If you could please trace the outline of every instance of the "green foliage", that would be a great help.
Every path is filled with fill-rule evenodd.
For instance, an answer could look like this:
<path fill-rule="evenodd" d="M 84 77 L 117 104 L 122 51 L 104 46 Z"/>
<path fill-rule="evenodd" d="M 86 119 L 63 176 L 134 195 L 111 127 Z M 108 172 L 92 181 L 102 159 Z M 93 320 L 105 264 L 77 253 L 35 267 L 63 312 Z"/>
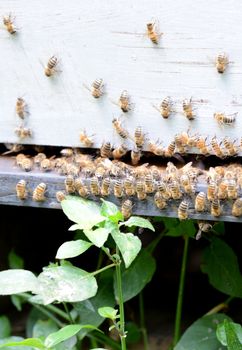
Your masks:
<path fill-rule="evenodd" d="M 224 242 L 217 237 L 213 237 L 210 244 L 204 252 L 202 271 L 208 274 L 210 284 L 215 288 L 222 292 L 231 296 L 238 297 L 242 298 L 242 278 L 240 272 L 237 258 L 232 249 Z"/>
<path fill-rule="evenodd" d="M 98 309 L 98 312 L 101 317 L 106 318 L 113 320 L 115 320 L 117 318 L 117 314 L 118 310 L 111 307 L 109 307 L 105 306 L 107 307 L 102 307 Z"/>
<path fill-rule="evenodd" d="M 0 350 L 33 350 L 33 348 L 28 346 L 20 346 L 22 345 L 8 347 L 3 344 L 13 342 L 19 342 L 23 340 L 23 338 L 22 337 L 12 336 L 13 337 L 3 338 L 5 339 L 0 339 L 0 346 L 4 346 L 0 348 L 2 349 Z"/>
<path fill-rule="evenodd" d="M 153 231 L 155 231 L 155 230 L 153 226 L 150 222 L 150 221 L 141 217 L 135 216 L 131 216 L 128 220 L 121 223 L 120 224 L 119 226 L 126 225 L 124 226 L 130 227 L 135 226 L 145 228 L 147 228 Z"/>
<path fill-rule="evenodd" d="M 242 348 L 242 329 L 241 325 L 233 322 L 229 322 L 226 318 L 224 322 L 218 325 L 216 333 L 218 339 L 221 343 L 222 345 L 227 346 L 228 350 L 241 350 Z"/>
<path fill-rule="evenodd" d="M 164 221 L 167 232 L 166 235 L 169 236 L 175 237 L 187 235 L 190 237 L 194 237 L 197 231 L 195 227 L 194 222 L 191 220 L 180 221 L 172 219 L 166 218 L 165 217 Z"/>
<path fill-rule="evenodd" d="M 87 230 L 87 229 L 83 231 L 86 236 L 93 244 L 99 248 L 102 247 L 108 238 L 110 231 L 109 229 L 104 227 L 101 227 L 94 230 Z"/>
<path fill-rule="evenodd" d="M 27 270 L 15 269 L 10 270 L 0 271 L 0 295 L 5 295 L 16 294 L 29 291 L 33 291 L 34 292 L 38 290 L 38 281 L 34 274 L 31 272 Z"/>
<path fill-rule="evenodd" d="M 22 258 L 16 254 L 14 250 L 11 250 L 9 254 L 8 255 L 8 262 L 10 269 L 23 269 L 24 267 L 24 262 L 23 258 Z"/>
<path fill-rule="evenodd" d="M 223 314 L 214 314 L 212 315 L 204 316 L 193 323 L 185 332 L 173 350 L 211 350 L 226 349 L 222 347 L 216 336 L 216 329 L 218 325 L 224 321 L 224 319 L 230 320 L 230 318 Z"/>
<path fill-rule="evenodd" d="M 118 209 L 116 205 L 111 202 L 107 201 L 106 201 L 102 199 L 103 205 L 102 203 L 101 210 L 101 215 L 105 216 L 107 218 L 112 222 L 114 223 L 118 223 L 121 220 L 123 220 L 123 216 L 121 212 Z"/>
<path fill-rule="evenodd" d="M 141 338 L 141 332 L 138 326 L 133 322 L 127 322 L 126 325 L 127 336 L 126 341 L 127 339 L 127 344 L 131 345 L 139 342 Z"/>
<path fill-rule="evenodd" d="M 0 315 L 0 339 L 6 338 L 10 336 L 11 332 L 11 327 L 10 322 L 8 318 L 6 316 L 2 315 L 1 317 Z"/>
<path fill-rule="evenodd" d="M 152 256 L 146 249 L 142 249 L 139 255 L 127 269 L 122 268 L 122 272 L 121 276 L 122 278 L 123 294 L 124 303 L 125 302 L 131 299 L 140 293 L 146 284 L 150 282 L 156 269 L 156 264 L 155 260 Z M 117 300 L 118 298 L 117 283 L 117 279 L 115 275 L 114 286 L 115 296 Z"/>
<path fill-rule="evenodd" d="M 59 248 L 56 255 L 56 259 L 63 259 L 72 258 L 78 256 L 83 253 L 91 247 L 92 245 L 91 243 L 81 240 L 78 240 L 74 241 L 69 241 L 62 244 Z"/>

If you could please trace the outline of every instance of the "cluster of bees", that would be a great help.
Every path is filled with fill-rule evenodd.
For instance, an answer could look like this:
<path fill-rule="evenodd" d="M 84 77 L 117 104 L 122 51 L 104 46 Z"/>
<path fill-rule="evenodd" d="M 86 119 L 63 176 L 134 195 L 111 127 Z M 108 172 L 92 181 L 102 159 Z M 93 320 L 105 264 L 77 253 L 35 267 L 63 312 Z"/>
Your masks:
<path fill-rule="evenodd" d="M 137 166 L 130 165 L 117 159 L 111 160 L 107 157 L 106 149 L 102 150 L 101 157 L 93 158 L 89 155 L 80 153 L 70 149 L 64 149 L 60 152 L 63 156 L 58 158 L 52 157 L 48 159 L 44 153 L 39 153 L 33 158 L 28 157 L 21 153 L 16 156 L 16 164 L 26 171 L 32 170 L 34 166 L 44 171 L 53 170 L 66 177 L 64 181 L 64 191 L 57 191 L 56 196 L 58 201 L 63 200 L 67 194 L 77 194 L 84 198 L 92 196 L 106 197 L 112 195 L 121 200 L 122 204 L 121 209 L 125 218 L 131 216 L 133 204 L 132 199 L 145 200 L 152 195 L 156 207 L 162 210 L 173 204 L 179 203 L 177 211 L 180 220 L 187 219 L 192 209 L 194 213 L 210 212 L 211 216 L 218 217 L 223 215 L 223 205 L 220 203 L 226 200 L 232 204 L 232 216 L 242 216 L 242 200 L 239 196 L 242 188 L 242 166 L 234 164 L 226 167 L 218 166 L 207 171 L 193 167 L 191 162 L 179 169 L 171 162 L 168 162 L 165 170 L 155 165 L 144 164 Z M 44 183 L 40 183 L 33 192 L 33 201 L 44 201 L 47 187 Z M 16 186 L 17 197 L 22 200 L 27 199 L 26 181 L 20 180 Z M 201 177 L 206 184 L 207 192 L 198 192 L 197 185 Z"/>

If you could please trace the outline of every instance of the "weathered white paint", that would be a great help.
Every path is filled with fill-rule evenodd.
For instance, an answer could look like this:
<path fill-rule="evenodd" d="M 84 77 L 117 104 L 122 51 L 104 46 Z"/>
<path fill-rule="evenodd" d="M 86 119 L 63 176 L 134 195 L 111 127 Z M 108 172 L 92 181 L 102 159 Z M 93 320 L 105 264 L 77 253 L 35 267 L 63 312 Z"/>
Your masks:
<path fill-rule="evenodd" d="M 16 17 L 16 24 L 19 29 L 17 36 L 11 36 L 1 25 L 0 36 L 0 142 L 19 142 L 13 130 L 20 124 L 14 110 L 17 96 L 23 96 L 29 105 L 30 114 L 26 125 L 33 130 L 33 138 L 24 140 L 24 143 L 35 144 L 80 146 L 79 133 L 84 128 L 88 133 L 95 134 L 95 147 L 99 147 L 103 141 L 108 139 L 117 145 L 120 141 L 113 131 L 111 121 L 113 117 L 121 114 L 118 107 L 109 100 L 117 100 L 121 91 L 126 88 L 130 93 L 135 106 L 134 111 L 123 116 L 124 124 L 132 133 L 137 125 L 141 125 L 150 138 L 164 140 L 165 146 L 178 133 L 191 127 L 191 131 L 220 138 L 226 135 L 239 139 L 242 134 L 242 43 L 239 36 L 242 28 L 242 2 L 238 0 L 212 0 L 208 2 L 203 0 L 162 0 L 118 0 L 69 1 L 65 0 L 0 0 L 0 14 L 4 15 L 10 12 Z M 181 99 L 193 97 L 196 104 L 197 119 L 190 122 L 180 113 L 173 114 L 170 119 L 164 120 L 152 106 L 152 102 L 158 106 L 160 102 L 168 94 L 177 102 L 175 108 L 181 112 Z M 161 30 L 164 34 L 157 48 L 145 35 L 146 24 L 153 16 L 159 20 Z M 238 112 L 237 120 L 234 127 L 220 128 L 212 116 L 215 111 Z M 43 66 L 54 53 L 61 59 L 61 73 L 52 79 L 43 75 Z M 102 77 L 106 83 L 106 95 L 97 101 L 82 84 L 90 84 L 98 77 Z M 222 51 L 228 52 L 231 62 L 224 76 L 217 73 L 213 61 L 215 56 Z"/>

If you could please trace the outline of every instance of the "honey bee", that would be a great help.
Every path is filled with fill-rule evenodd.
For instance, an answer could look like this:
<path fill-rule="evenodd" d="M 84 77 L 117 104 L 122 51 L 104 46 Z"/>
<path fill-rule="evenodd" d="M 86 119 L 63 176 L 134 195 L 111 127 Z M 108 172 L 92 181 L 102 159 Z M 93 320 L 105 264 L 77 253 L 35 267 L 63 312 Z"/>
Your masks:
<path fill-rule="evenodd" d="M 159 33 L 157 22 L 158 21 L 155 21 L 147 23 L 147 34 L 148 38 L 152 41 L 152 43 L 157 45 L 159 42 L 160 37 L 164 34 L 163 33 Z"/>
<path fill-rule="evenodd" d="M 17 97 L 16 108 L 15 106 L 16 114 L 22 119 L 26 118 L 25 117 L 26 112 L 27 114 L 27 105 L 24 99 L 20 97 L 18 99 Z"/>
<path fill-rule="evenodd" d="M 18 153 L 20 154 L 16 155 L 15 159 L 16 165 L 21 167 L 22 161 L 27 157 L 22 153 Z"/>
<path fill-rule="evenodd" d="M 67 157 L 72 157 L 74 154 L 74 150 L 70 148 L 65 148 L 61 150 L 60 153 L 62 156 Z"/>
<path fill-rule="evenodd" d="M 133 205 L 131 200 L 128 199 L 126 200 L 122 203 L 121 210 L 121 212 L 124 218 L 124 219 L 128 219 L 132 214 L 132 209 Z"/>
<path fill-rule="evenodd" d="M 187 201 L 183 200 L 179 205 L 178 210 L 178 216 L 179 220 L 184 220 L 188 219 L 188 213 L 189 205 Z"/>
<path fill-rule="evenodd" d="M 234 124 L 236 120 L 236 116 L 238 113 L 236 112 L 232 114 L 228 115 L 226 115 L 223 113 L 219 112 L 215 112 L 214 115 L 214 119 L 221 125 L 230 125 L 230 126 Z"/>
<path fill-rule="evenodd" d="M 89 195 L 89 191 L 88 188 L 83 182 L 81 178 L 78 178 L 74 180 L 74 183 L 75 189 L 81 197 L 85 198 Z"/>
<path fill-rule="evenodd" d="M 184 144 L 184 141 L 181 135 L 177 134 L 176 136 L 175 134 L 175 139 L 174 139 L 176 147 L 177 152 L 184 155 L 185 154 L 187 153 L 186 144 Z"/>
<path fill-rule="evenodd" d="M 140 150 L 138 149 L 133 149 L 131 152 L 131 159 L 132 165 L 137 165 L 139 162 L 141 158 L 141 154 L 142 155 Z"/>
<path fill-rule="evenodd" d="M 172 157 L 174 155 L 175 149 L 176 148 L 175 141 L 172 141 L 165 150 L 164 155 L 166 157 Z"/>
<path fill-rule="evenodd" d="M 121 144 L 120 146 L 113 150 L 112 154 L 114 159 L 119 159 L 124 156 L 125 156 L 128 150 L 127 146 L 125 144 Z"/>
<path fill-rule="evenodd" d="M 242 216 L 242 198 L 238 198 L 238 200 L 237 198 L 233 204 L 232 209 L 232 215 L 238 217 Z"/>
<path fill-rule="evenodd" d="M 47 77 L 51 77 L 52 76 L 57 72 L 56 67 L 58 63 L 58 60 L 56 56 L 52 56 L 48 61 L 46 66 L 44 72 Z"/>
<path fill-rule="evenodd" d="M 120 137 L 124 139 L 127 139 L 129 135 L 128 131 L 123 128 L 119 119 L 115 118 L 112 121 L 113 126 L 115 130 Z"/>
<path fill-rule="evenodd" d="M 223 200 L 227 198 L 228 196 L 227 192 L 228 186 L 227 182 L 222 180 L 218 185 L 218 191 L 217 195 L 218 199 L 219 199 Z"/>
<path fill-rule="evenodd" d="M 182 193 L 178 182 L 174 180 L 170 185 L 169 187 L 171 195 L 171 197 L 175 200 L 180 199 L 182 197 Z"/>
<path fill-rule="evenodd" d="M 16 153 L 21 151 L 25 149 L 25 146 L 21 144 L 20 144 L 4 143 L 4 146 L 9 150 L 1 154 L 4 155 L 10 154 L 12 153 Z"/>
<path fill-rule="evenodd" d="M 85 131 L 85 130 L 81 132 L 79 136 L 80 142 L 87 147 L 92 147 L 93 145 L 93 141 L 91 137 L 87 136 L 86 132 Z"/>
<path fill-rule="evenodd" d="M 213 137 L 211 141 L 211 144 L 214 154 L 218 157 L 222 159 L 223 158 L 225 158 L 226 154 L 225 156 L 224 152 L 220 146 L 221 146 L 221 142 L 220 145 L 217 141 L 216 137 Z"/>
<path fill-rule="evenodd" d="M 47 187 L 48 186 L 44 183 L 41 183 L 37 185 L 33 192 L 33 200 L 39 202 L 44 201 L 46 199 L 45 194 Z"/>
<path fill-rule="evenodd" d="M 186 174 L 182 174 L 180 178 L 180 182 L 185 192 L 186 193 L 190 195 L 191 195 L 195 193 L 195 187 L 193 183 L 191 183 L 189 176 Z"/>
<path fill-rule="evenodd" d="M 196 197 L 195 200 L 195 211 L 197 212 L 201 212 L 205 211 L 206 205 L 206 194 L 203 192 L 199 192 Z"/>
<path fill-rule="evenodd" d="M 130 97 L 127 91 L 128 90 L 123 90 L 121 94 L 119 99 L 118 104 L 122 111 L 125 113 L 129 112 L 131 109 Z"/>
<path fill-rule="evenodd" d="M 94 176 L 94 177 L 91 178 L 90 183 L 90 187 L 91 193 L 95 196 L 101 195 L 100 194 L 100 187 L 99 183 L 98 178 Z"/>
<path fill-rule="evenodd" d="M 207 199 L 210 201 L 214 201 L 212 200 L 216 199 L 217 195 L 217 186 L 215 182 L 211 182 L 208 184 L 207 191 Z"/>
<path fill-rule="evenodd" d="M 145 136 L 142 130 L 141 126 L 137 126 L 139 127 L 136 127 L 134 135 L 135 145 L 136 143 L 137 148 L 141 148 L 144 144 L 145 140 Z"/>
<path fill-rule="evenodd" d="M 22 126 L 15 128 L 15 132 L 17 136 L 21 139 L 28 138 L 26 137 L 31 137 L 32 135 L 32 131 L 28 128 L 26 128 Z"/>
<path fill-rule="evenodd" d="M 183 112 L 185 116 L 186 116 L 188 120 L 193 120 L 195 117 L 195 115 L 193 111 L 192 104 L 192 98 L 189 99 L 191 100 L 184 99 L 182 104 L 183 108 Z"/>
<path fill-rule="evenodd" d="M 157 207 L 158 208 L 162 210 L 163 209 L 167 206 L 167 202 L 166 201 L 163 197 L 160 192 L 156 192 L 154 196 L 154 202 Z"/>
<path fill-rule="evenodd" d="M 153 178 L 151 174 L 146 174 L 145 179 L 145 191 L 147 194 L 152 193 L 153 193 L 155 189 L 154 182 Z"/>
<path fill-rule="evenodd" d="M 32 159 L 25 157 L 25 159 L 24 157 L 20 163 L 20 167 L 27 172 L 31 171 L 33 168 L 33 163 Z"/>
<path fill-rule="evenodd" d="M 13 16 L 10 14 L 8 16 L 4 16 L 3 19 L 3 23 L 6 28 L 7 31 L 11 34 L 15 34 L 17 30 L 16 29 L 15 25 L 14 24 L 15 17 L 11 17 Z"/>
<path fill-rule="evenodd" d="M 95 80 L 92 84 L 91 89 L 87 86 L 84 84 L 85 87 L 90 91 L 91 91 L 92 96 L 95 98 L 100 98 L 103 94 L 104 93 L 103 89 L 104 85 L 103 83 L 103 79 L 99 78 Z"/>
<path fill-rule="evenodd" d="M 38 154 L 34 156 L 34 163 L 36 166 L 40 166 L 41 162 L 45 159 L 46 159 L 46 155 L 43 153 L 38 153 Z"/>
<path fill-rule="evenodd" d="M 163 198 L 166 200 L 171 198 L 171 194 L 169 189 L 167 185 L 164 182 L 160 181 L 157 183 L 157 187 L 158 191 L 162 197 Z"/>
<path fill-rule="evenodd" d="M 155 144 L 153 141 L 149 140 L 147 144 L 148 148 L 148 151 L 153 153 L 154 154 L 158 156 L 163 156 L 164 154 L 164 148 L 160 145 L 162 144 L 157 144 L 157 141 Z"/>
<path fill-rule="evenodd" d="M 223 53 L 219 54 L 216 58 L 215 65 L 216 63 L 216 68 L 218 73 L 224 73 L 225 70 L 229 62 L 228 57 L 225 53 Z"/>
<path fill-rule="evenodd" d="M 111 146 L 110 142 L 104 142 L 101 147 L 100 150 L 100 154 L 102 158 L 110 158 L 111 156 Z"/>
<path fill-rule="evenodd" d="M 145 200 L 147 196 L 147 195 L 145 191 L 145 184 L 143 180 L 137 180 L 136 184 L 136 188 L 137 198 L 140 200 Z"/>
<path fill-rule="evenodd" d="M 209 149 L 206 143 L 207 139 L 206 137 L 205 140 L 202 136 L 198 136 L 196 139 L 195 143 L 195 147 L 199 149 L 200 153 L 206 156 L 210 154 L 210 153 Z"/>
<path fill-rule="evenodd" d="M 168 96 L 162 100 L 162 101 L 158 109 L 154 104 L 153 106 L 161 115 L 164 119 L 168 119 L 170 115 L 172 112 L 172 101 L 170 97 Z"/>
<path fill-rule="evenodd" d="M 110 192 L 110 185 L 111 181 L 110 178 L 107 177 L 103 179 L 101 186 L 101 195 L 104 196 L 109 196 Z"/>
<path fill-rule="evenodd" d="M 123 185 L 122 180 L 116 179 L 114 182 L 113 190 L 114 192 L 114 196 L 118 198 L 122 197 L 123 193 Z"/>
<path fill-rule="evenodd" d="M 238 190 L 237 185 L 235 180 L 232 179 L 228 181 L 227 192 L 229 200 L 230 199 L 237 199 L 238 197 Z"/>
<path fill-rule="evenodd" d="M 227 151 L 229 156 L 233 156 L 237 155 L 237 147 L 234 145 L 236 141 L 232 142 L 231 141 L 228 136 L 223 139 L 223 143 Z"/>
<path fill-rule="evenodd" d="M 213 225 L 208 222 L 204 221 L 198 221 L 198 224 L 199 230 L 196 235 L 195 239 L 198 240 L 201 238 L 203 232 L 208 232 L 212 229 Z"/>
<path fill-rule="evenodd" d="M 153 177 L 156 181 L 159 181 L 161 177 L 161 175 L 159 169 L 154 165 L 150 167 L 150 171 Z"/>
<path fill-rule="evenodd" d="M 65 189 L 68 194 L 74 193 L 75 191 L 75 181 L 73 176 L 72 175 L 68 175 L 65 180 Z"/>
<path fill-rule="evenodd" d="M 214 199 L 211 204 L 211 215 L 217 217 L 218 217 L 222 214 L 222 210 L 219 199 Z"/>
<path fill-rule="evenodd" d="M 25 200 L 27 197 L 26 182 L 25 180 L 21 180 L 17 183 L 16 188 L 16 194 L 18 198 L 18 199 L 23 200 Z"/>
<path fill-rule="evenodd" d="M 124 181 L 124 189 L 125 193 L 127 196 L 131 196 L 135 195 L 136 190 L 135 189 L 134 182 L 134 178 L 130 176 L 128 177 L 126 177 Z"/>
<path fill-rule="evenodd" d="M 53 163 L 51 158 L 43 158 L 43 159 L 40 163 L 40 169 L 43 171 L 51 171 L 53 168 Z"/>
<path fill-rule="evenodd" d="M 61 191 L 57 191 L 56 194 L 56 198 L 58 202 L 61 202 L 66 199 L 66 197 L 65 193 Z"/>

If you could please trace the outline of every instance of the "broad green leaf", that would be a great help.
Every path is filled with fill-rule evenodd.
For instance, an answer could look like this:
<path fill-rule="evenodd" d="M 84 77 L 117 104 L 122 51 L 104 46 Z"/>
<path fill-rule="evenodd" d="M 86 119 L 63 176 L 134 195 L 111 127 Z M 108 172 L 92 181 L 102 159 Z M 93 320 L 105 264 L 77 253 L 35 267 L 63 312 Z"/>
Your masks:
<path fill-rule="evenodd" d="M 91 348 L 93 349 L 89 349 L 92 350 L 107 350 L 103 348 Z"/>
<path fill-rule="evenodd" d="M 212 230 L 219 235 L 223 235 L 225 233 L 225 229 L 224 222 L 216 222 L 213 227 Z"/>
<path fill-rule="evenodd" d="M 98 285 L 98 289 L 97 294 L 93 297 L 87 300 L 73 304 L 74 309 L 78 312 L 79 316 L 79 322 L 82 324 L 91 324 L 97 327 L 105 320 L 98 313 L 98 309 L 104 305 L 112 307 L 115 305 L 115 300 L 112 286 L 113 280 L 113 271 L 110 269 L 105 271 L 99 275 Z M 84 337 L 88 331 L 87 329 L 80 330 L 79 336 Z"/>
<path fill-rule="evenodd" d="M 0 339 L 6 338 L 10 336 L 11 332 L 11 325 L 9 320 L 5 315 L 1 315 L 3 316 L 0 316 Z"/>
<path fill-rule="evenodd" d="M 179 236 L 187 235 L 190 237 L 194 237 L 197 231 L 195 227 L 194 222 L 191 220 L 186 220 L 179 222 L 175 221 L 176 225 L 172 226 L 171 225 L 166 234 L 168 236 L 176 237 Z"/>
<path fill-rule="evenodd" d="M 78 240 L 74 241 L 69 241 L 62 244 L 59 248 L 56 255 L 56 259 L 63 259 L 72 258 L 77 256 L 83 253 L 92 246 L 92 243 L 85 241 L 81 240 Z"/>
<path fill-rule="evenodd" d="M 228 347 L 228 350 L 241 350 L 242 348 L 242 329 L 241 325 L 233 322 L 229 322 L 229 321 L 225 319 L 223 325 L 222 323 L 218 325 L 216 333 L 218 339 L 221 343 L 223 345 Z"/>
<path fill-rule="evenodd" d="M 89 230 L 87 229 L 83 231 L 86 236 L 95 246 L 99 247 L 99 248 L 103 246 L 107 239 L 110 232 L 110 230 L 104 227 L 105 228 L 98 228 L 94 230 Z"/>
<path fill-rule="evenodd" d="M 126 322 L 125 325 L 125 330 L 127 333 L 126 341 L 128 345 L 131 344 L 136 344 L 140 341 L 142 333 L 141 332 L 140 327 L 138 327 L 138 325 L 133 322 Z"/>
<path fill-rule="evenodd" d="M 122 233 L 118 230 L 113 229 L 111 233 L 113 238 L 119 249 L 122 255 L 126 268 L 128 268 L 131 264 L 138 254 L 141 248 L 141 242 L 139 238 L 131 233 Z"/>
<path fill-rule="evenodd" d="M 201 318 L 194 322 L 185 332 L 182 336 L 180 340 L 175 347 L 174 350 L 212 350 L 225 349 L 218 340 L 216 336 L 216 331 L 217 325 L 221 323 L 226 319 L 230 320 L 230 318 L 224 314 L 215 314 L 211 315 L 208 315 Z"/>
<path fill-rule="evenodd" d="M 22 337 L 16 336 L 12 336 L 7 338 L 1 339 L 0 340 L 0 345 L 1 345 L 12 342 L 19 342 L 25 339 Z M 1 347 L 1 350 L 33 350 L 33 348 L 28 346 L 19 345 L 17 346 L 12 346 L 10 347 L 6 346 Z"/>
<path fill-rule="evenodd" d="M 169 218 L 163 217 L 161 218 L 165 226 L 165 227 L 166 230 L 170 230 L 174 227 L 179 225 L 180 221 L 178 219 L 174 218 Z"/>
<path fill-rule="evenodd" d="M 73 197 L 69 197 L 61 202 L 62 208 L 64 212 L 70 220 L 78 224 L 78 229 L 91 229 L 92 227 L 105 220 L 105 218 L 100 213 L 100 207 L 92 201 L 88 200 L 79 197 L 75 197 L 71 196 Z"/>
<path fill-rule="evenodd" d="M 242 298 L 242 278 L 240 272 L 237 258 L 235 254 L 231 248 L 223 241 L 216 237 L 212 237 L 210 245 L 205 249 L 203 259 L 203 263 L 201 267 L 202 271 L 208 274 L 210 284 L 215 288 L 222 292 L 231 296 L 238 297 Z"/>
<path fill-rule="evenodd" d="M 101 199 L 103 203 L 101 207 L 101 215 L 105 216 L 105 217 L 109 218 L 110 221 L 117 223 L 118 221 L 123 220 L 123 216 L 121 212 L 119 210 L 117 206 L 111 202 Z"/>
<path fill-rule="evenodd" d="M 23 258 L 22 258 L 15 253 L 12 249 L 8 255 L 8 262 L 10 269 L 23 269 L 24 267 L 24 262 Z"/>
<path fill-rule="evenodd" d="M 22 311 L 22 303 L 24 303 L 23 299 L 21 298 L 17 295 L 12 295 L 10 296 L 12 304 L 15 306 L 18 311 Z"/>
<path fill-rule="evenodd" d="M 96 330 L 101 332 L 99 329 L 91 325 L 85 325 L 76 324 L 72 325 L 68 325 L 62 328 L 58 331 L 49 335 L 45 340 L 44 342 L 45 346 L 49 349 L 66 340 L 72 337 L 76 334 L 83 328 L 88 328 L 94 330 Z"/>
<path fill-rule="evenodd" d="M 20 347 L 18 346 L 23 347 L 23 350 L 26 349 L 26 350 L 30 348 L 26 348 L 26 346 L 31 347 L 33 347 L 39 349 L 46 350 L 46 348 L 41 340 L 37 338 L 28 338 L 20 341 L 12 341 L 2 344 L 0 344 L 0 348 L 7 347 L 11 347 L 13 346 Z"/>
<path fill-rule="evenodd" d="M 55 301 L 60 302 L 76 302 L 84 300 L 94 296 L 97 291 L 97 286 L 96 279 L 92 275 L 85 271 L 76 267 L 70 266 L 60 266 L 56 267 L 50 267 L 44 268 L 43 272 L 38 276 L 39 286 L 38 296 L 44 305 L 49 304 Z"/>
<path fill-rule="evenodd" d="M 150 221 L 141 217 L 135 216 L 131 216 L 128 220 L 123 222 L 119 224 L 119 226 L 124 225 L 128 227 L 136 226 L 138 227 L 147 228 L 153 231 L 155 231 L 154 227 L 153 226 L 150 222 Z"/>
<path fill-rule="evenodd" d="M 32 330 L 33 334 L 32 336 L 35 338 L 41 338 L 45 339 L 48 335 L 55 332 L 59 329 L 57 325 L 51 319 L 45 320 L 41 320 L 39 319 L 34 325 Z"/>
<path fill-rule="evenodd" d="M 122 280 L 123 298 L 125 302 L 131 299 L 140 293 L 140 291 L 144 288 L 146 284 L 150 282 L 152 278 L 156 268 L 156 264 L 155 260 L 152 256 L 146 249 L 142 249 L 139 255 L 127 269 L 123 268 L 121 276 Z M 116 299 L 118 299 L 117 282 L 115 274 L 114 281 L 114 288 Z"/>
<path fill-rule="evenodd" d="M 107 307 L 102 307 L 98 309 L 98 311 L 99 315 L 105 318 L 112 319 L 110 320 L 115 320 L 117 315 L 118 310 L 111 307 L 105 306 Z"/>
<path fill-rule="evenodd" d="M 0 274 L 0 295 L 5 295 L 16 294 L 24 292 L 31 291 L 33 292 L 37 290 L 38 286 L 38 281 L 34 274 L 31 271 L 18 269 L 11 269 L 9 270 L 1 271 Z"/>

